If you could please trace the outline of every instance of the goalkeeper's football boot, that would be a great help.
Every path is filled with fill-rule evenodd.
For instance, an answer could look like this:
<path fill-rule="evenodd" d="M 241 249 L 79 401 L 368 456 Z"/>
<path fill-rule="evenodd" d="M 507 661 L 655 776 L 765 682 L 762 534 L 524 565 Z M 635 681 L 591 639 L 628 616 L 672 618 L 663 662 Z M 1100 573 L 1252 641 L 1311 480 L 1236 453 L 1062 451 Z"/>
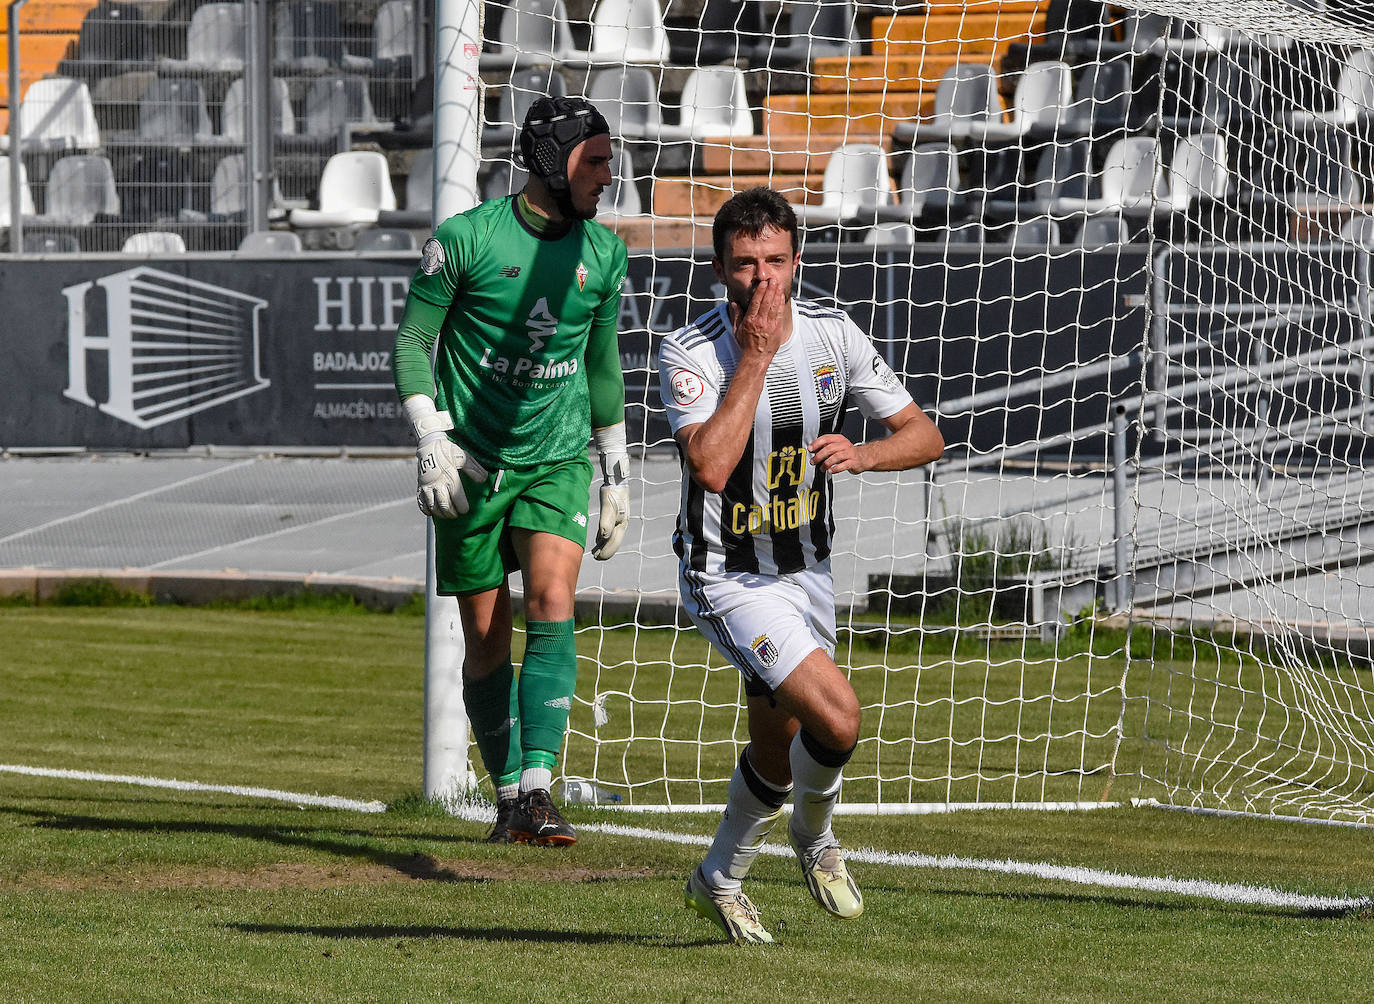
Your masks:
<path fill-rule="evenodd" d="M 733 944 L 771 944 L 774 940 L 767 930 L 762 926 L 757 908 L 742 891 L 731 893 L 717 893 L 708 886 L 699 867 L 693 871 L 686 884 L 684 899 L 688 907 L 720 928 Z"/>
<path fill-rule="evenodd" d="M 518 838 L 511 832 L 511 825 L 517 812 L 518 798 L 510 798 L 498 799 L 495 820 L 492 828 L 486 839 L 486 843 L 500 844 L 523 843 L 524 839 Z"/>
<path fill-rule="evenodd" d="M 549 792 L 543 789 L 534 789 L 520 796 L 510 827 L 511 835 L 519 841 L 545 846 L 569 846 L 577 842 L 576 831 L 566 822 L 552 801 Z"/>
<path fill-rule="evenodd" d="M 809 848 L 803 848 L 789 826 L 789 837 L 796 854 L 809 892 L 818 905 L 835 917 L 852 918 L 859 916 L 863 910 L 862 895 L 847 868 L 838 843 L 832 842 L 820 844 Z"/>

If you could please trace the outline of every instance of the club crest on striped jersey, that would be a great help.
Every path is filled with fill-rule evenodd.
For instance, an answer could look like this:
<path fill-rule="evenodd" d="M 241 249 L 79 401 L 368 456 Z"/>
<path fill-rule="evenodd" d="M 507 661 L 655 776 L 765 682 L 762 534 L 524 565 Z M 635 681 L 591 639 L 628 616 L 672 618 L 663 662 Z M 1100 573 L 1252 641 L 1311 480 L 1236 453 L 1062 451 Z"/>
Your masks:
<path fill-rule="evenodd" d="M 767 635 L 763 634 L 754 639 L 751 645 L 752 650 L 763 666 L 770 668 L 776 664 L 779 656 L 776 646 Z"/>
<path fill-rule="evenodd" d="M 579 291 L 583 290 L 589 273 L 588 270 L 583 262 L 579 262 L 575 272 L 577 282 Z"/>
<path fill-rule="evenodd" d="M 840 399 L 841 390 L 838 370 L 833 365 L 826 363 L 815 369 L 814 374 L 819 402 L 828 405 L 835 405 Z"/>

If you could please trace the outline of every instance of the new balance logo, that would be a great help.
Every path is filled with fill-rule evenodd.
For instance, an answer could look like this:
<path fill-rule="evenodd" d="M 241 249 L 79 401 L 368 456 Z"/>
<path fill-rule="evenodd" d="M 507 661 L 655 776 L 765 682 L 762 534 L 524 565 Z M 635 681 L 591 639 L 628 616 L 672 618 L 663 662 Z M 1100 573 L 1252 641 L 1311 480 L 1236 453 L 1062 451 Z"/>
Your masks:
<path fill-rule="evenodd" d="M 509 278 L 515 278 L 519 276 L 521 271 L 521 266 L 515 265 L 507 265 L 500 270 L 500 274 L 504 277 Z"/>
<path fill-rule="evenodd" d="M 557 709 L 570 711 L 571 707 L 570 697 L 560 697 L 544 702 L 544 706 Z"/>

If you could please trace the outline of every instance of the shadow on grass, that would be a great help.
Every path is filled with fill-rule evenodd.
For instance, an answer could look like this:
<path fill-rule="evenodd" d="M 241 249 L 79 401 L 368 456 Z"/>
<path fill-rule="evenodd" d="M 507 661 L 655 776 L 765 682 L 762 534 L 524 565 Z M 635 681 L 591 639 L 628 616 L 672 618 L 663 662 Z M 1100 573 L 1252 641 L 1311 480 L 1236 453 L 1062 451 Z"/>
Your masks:
<path fill-rule="evenodd" d="M 358 829 L 280 827 L 240 823 L 216 823 L 203 820 L 138 820 L 54 813 L 48 811 L 0 806 L 0 812 L 36 818 L 37 828 L 76 832 L 80 831 L 220 835 L 290 847 L 311 849 L 340 857 L 363 860 L 392 869 L 410 878 L 451 883 L 476 884 L 489 881 L 490 877 L 459 874 L 443 866 L 432 856 L 418 852 L 396 852 L 358 842 L 394 839 L 472 843 L 484 843 L 480 838 L 455 836 L 450 834 L 384 834 Z"/>
<path fill-rule="evenodd" d="M 1233 913 L 1239 911 L 1259 917 L 1302 920 L 1363 918 L 1369 915 L 1368 906 L 1334 909 L 1311 909 L 1289 908 L 1243 903 L 1231 903 L 1201 898 L 1172 901 L 1147 900 L 1088 892 L 1075 893 L 934 889 L 929 892 L 935 896 L 972 898 L 1033 903 L 1062 903 L 1074 905 L 1093 905 L 1135 910 L 1187 913 L 1206 911 Z"/>
<path fill-rule="evenodd" d="M 543 929 L 496 927 L 485 928 L 430 925 L 307 925 L 244 923 L 227 923 L 224 928 L 248 934 L 292 935 L 333 939 L 382 940 L 401 938 L 438 938 L 490 942 L 516 941 L 540 943 L 607 944 L 627 944 L 662 947 L 692 947 L 725 943 L 718 937 L 705 937 L 686 940 L 659 935 L 614 933 L 598 931 L 558 931 Z"/>

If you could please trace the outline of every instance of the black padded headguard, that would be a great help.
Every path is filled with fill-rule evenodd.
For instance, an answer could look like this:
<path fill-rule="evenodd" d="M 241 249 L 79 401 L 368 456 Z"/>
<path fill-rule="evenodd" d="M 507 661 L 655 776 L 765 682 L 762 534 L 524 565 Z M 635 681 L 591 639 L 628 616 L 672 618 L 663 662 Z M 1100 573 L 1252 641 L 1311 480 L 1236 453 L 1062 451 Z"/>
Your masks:
<path fill-rule="evenodd" d="M 587 99 L 579 96 L 540 97 L 530 106 L 519 136 L 521 157 L 527 170 L 541 179 L 566 217 L 572 219 L 581 216 L 572 207 L 567 169 L 570 155 L 577 146 L 591 137 L 611 132 L 606 119 Z"/>

